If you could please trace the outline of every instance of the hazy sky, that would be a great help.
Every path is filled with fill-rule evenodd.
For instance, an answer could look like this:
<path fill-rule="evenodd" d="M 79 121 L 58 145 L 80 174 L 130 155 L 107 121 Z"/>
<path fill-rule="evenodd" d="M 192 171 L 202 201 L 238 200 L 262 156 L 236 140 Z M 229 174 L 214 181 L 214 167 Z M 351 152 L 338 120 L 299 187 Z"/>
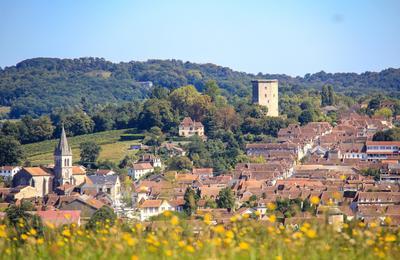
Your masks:
<path fill-rule="evenodd" d="M 177 59 L 202 63 L 210 62 L 246 72 L 283 73 L 294 75 L 302 75 L 323 70 L 330 72 L 350 72 L 377 71 L 390 67 L 400 67 L 400 0 L 376 0 L 287 1 L 217 0 L 190 0 L 174 1 L 162 0 L 122 1 L 34 0 L 1 0 L 0 5 L 0 67 L 13 65 L 24 59 L 36 57 L 49 57 L 72 58 L 87 56 L 103 57 L 114 62 L 136 60 L 159 59 Z"/>

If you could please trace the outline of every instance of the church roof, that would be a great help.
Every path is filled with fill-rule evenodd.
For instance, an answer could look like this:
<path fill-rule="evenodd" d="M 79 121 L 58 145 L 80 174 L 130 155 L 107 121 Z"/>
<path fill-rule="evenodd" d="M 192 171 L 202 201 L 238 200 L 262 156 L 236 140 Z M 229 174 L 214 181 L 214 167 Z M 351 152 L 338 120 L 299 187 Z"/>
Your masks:
<path fill-rule="evenodd" d="M 65 131 L 64 126 L 62 126 L 62 130 L 59 142 L 55 149 L 54 154 L 55 155 L 68 155 L 72 156 L 72 151 L 68 144 L 68 142 Z"/>

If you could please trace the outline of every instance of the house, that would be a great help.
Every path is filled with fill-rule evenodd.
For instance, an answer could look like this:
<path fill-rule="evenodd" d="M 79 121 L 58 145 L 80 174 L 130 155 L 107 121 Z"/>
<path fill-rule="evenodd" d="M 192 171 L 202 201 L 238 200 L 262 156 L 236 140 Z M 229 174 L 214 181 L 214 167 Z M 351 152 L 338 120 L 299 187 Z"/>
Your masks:
<path fill-rule="evenodd" d="M 165 211 L 182 211 L 183 209 L 181 203 L 176 203 L 170 202 L 166 200 L 146 200 L 139 206 L 140 216 L 140 220 L 146 220 L 153 216 L 157 216 Z"/>
<path fill-rule="evenodd" d="M 10 195 L 12 195 L 14 200 L 19 200 L 26 199 L 35 198 L 37 194 L 37 190 L 34 187 L 30 186 L 18 186 L 16 187 L 11 189 Z"/>
<path fill-rule="evenodd" d="M 44 225 L 57 227 L 59 226 L 75 224 L 75 225 L 80 226 L 81 222 L 81 212 L 78 210 L 49 210 L 45 211 L 36 211 L 30 213 L 40 216 Z"/>
<path fill-rule="evenodd" d="M 150 154 L 144 154 L 139 161 L 141 163 L 150 163 L 154 168 L 158 167 L 161 168 L 162 166 L 161 159 L 157 156 Z"/>
<path fill-rule="evenodd" d="M 159 152 L 165 154 L 170 157 L 174 157 L 185 156 L 186 154 L 186 152 L 180 147 L 175 144 L 171 143 L 165 143 L 160 146 Z"/>
<path fill-rule="evenodd" d="M 17 166 L 1 166 L 0 169 L 0 176 L 2 177 L 13 178 L 16 173 L 22 169 L 21 167 Z"/>
<path fill-rule="evenodd" d="M 200 178 L 213 177 L 213 168 L 193 168 L 192 170 L 192 174 L 199 176 Z"/>
<path fill-rule="evenodd" d="M 52 189 L 52 176 L 47 169 L 40 167 L 25 167 L 15 174 L 12 181 L 12 187 L 23 186 L 30 186 L 35 188 L 36 192 L 35 197 L 43 197 L 49 193 Z"/>
<path fill-rule="evenodd" d="M 128 176 L 130 176 L 133 180 L 137 180 L 144 176 L 145 175 L 154 172 L 154 168 L 151 164 L 147 162 L 142 162 L 144 163 L 135 163 L 128 167 Z"/>
<path fill-rule="evenodd" d="M 98 200 L 97 200 L 92 197 L 85 195 L 80 195 L 82 196 L 78 196 L 70 197 L 66 200 L 61 201 L 57 208 L 60 210 L 79 210 L 81 218 L 85 219 L 89 219 L 94 213 L 102 207 L 106 205 L 105 204 Z"/>
<path fill-rule="evenodd" d="M 118 203 L 121 198 L 121 185 L 120 180 L 118 175 L 90 175 L 92 176 L 87 176 L 87 180 L 86 182 L 81 188 L 82 193 L 87 193 L 95 195 L 98 193 L 102 192 L 108 194 L 114 203 Z"/>
<path fill-rule="evenodd" d="M 179 126 L 179 136 L 188 137 L 192 136 L 197 135 L 201 137 L 204 136 L 204 127 L 202 123 L 200 122 L 193 121 L 190 117 L 185 117 Z"/>
<path fill-rule="evenodd" d="M 370 160 L 385 160 L 393 158 L 398 158 L 400 150 L 400 142 L 396 141 L 367 141 L 366 143 L 366 147 L 367 159 Z"/>
<path fill-rule="evenodd" d="M 72 166 L 72 171 L 73 183 L 71 184 L 79 186 L 80 185 L 85 182 L 86 176 L 86 168 L 83 166 Z"/>

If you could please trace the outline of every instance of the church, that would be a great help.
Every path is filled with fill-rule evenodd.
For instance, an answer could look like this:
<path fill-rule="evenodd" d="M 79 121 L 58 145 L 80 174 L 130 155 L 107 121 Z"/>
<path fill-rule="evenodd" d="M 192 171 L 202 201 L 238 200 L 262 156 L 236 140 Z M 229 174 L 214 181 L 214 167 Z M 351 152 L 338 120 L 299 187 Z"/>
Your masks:
<path fill-rule="evenodd" d="M 54 151 L 54 166 L 50 165 L 46 167 L 25 167 L 14 175 L 12 182 L 13 187 L 29 186 L 33 187 L 34 197 L 43 197 L 48 194 L 53 192 L 55 189 L 59 188 L 75 186 L 83 184 L 86 178 L 86 169 L 82 166 L 72 166 L 72 151 L 70 145 L 69 147 L 64 127 L 62 127 L 61 135 L 58 143 Z"/>

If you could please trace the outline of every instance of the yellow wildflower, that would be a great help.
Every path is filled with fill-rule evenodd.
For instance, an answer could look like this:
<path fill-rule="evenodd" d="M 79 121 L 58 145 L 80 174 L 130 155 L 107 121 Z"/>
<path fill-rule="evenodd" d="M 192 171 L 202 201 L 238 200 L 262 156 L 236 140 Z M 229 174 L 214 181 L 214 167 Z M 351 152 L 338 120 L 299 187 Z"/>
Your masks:
<path fill-rule="evenodd" d="M 231 239 L 234 238 L 234 233 L 230 230 L 228 230 L 225 235 L 226 235 L 226 237 Z"/>
<path fill-rule="evenodd" d="M 282 256 L 279 255 L 275 257 L 275 260 L 282 260 L 283 259 Z"/>
<path fill-rule="evenodd" d="M 204 215 L 204 222 L 208 225 L 210 225 L 212 222 L 212 218 L 211 214 L 207 213 Z"/>
<path fill-rule="evenodd" d="M 392 234 L 387 234 L 385 237 L 385 241 L 388 242 L 392 242 L 396 241 L 396 236 Z"/>
<path fill-rule="evenodd" d="M 34 236 L 38 233 L 37 232 L 36 230 L 32 228 L 33 229 L 30 229 L 29 233 Z"/>
<path fill-rule="evenodd" d="M 26 240 L 28 237 L 29 236 L 25 234 L 21 234 L 21 238 L 22 240 Z"/>
<path fill-rule="evenodd" d="M 274 215 L 270 215 L 268 219 L 269 222 L 274 223 L 276 220 L 276 216 Z"/>
<path fill-rule="evenodd" d="M 239 248 L 242 250 L 248 250 L 249 248 L 249 244 L 245 242 L 240 242 L 239 244 Z"/>
<path fill-rule="evenodd" d="M 188 245 L 185 247 L 186 251 L 187 251 L 191 253 L 195 252 L 195 250 L 193 246 L 189 245 Z"/>
<path fill-rule="evenodd" d="M 40 245 L 44 243 L 44 239 L 42 238 L 38 238 L 36 241 L 37 244 Z"/>
<path fill-rule="evenodd" d="M 172 250 L 169 249 L 165 251 L 165 255 L 169 257 L 172 256 L 173 253 Z"/>
<path fill-rule="evenodd" d="M 132 255 L 131 258 L 131 260 L 139 260 L 138 256 L 134 255 Z"/>
<path fill-rule="evenodd" d="M 276 204 L 270 202 L 268 203 L 267 204 L 267 208 L 272 211 L 276 209 Z"/>
<path fill-rule="evenodd" d="M 179 218 L 177 216 L 173 216 L 170 221 L 172 222 L 170 223 L 174 226 L 178 225 L 179 223 Z"/>
<path fill-rule="evenodd" d="M 213 230 L 215 231 L 213 232 L 220 234 L 224 232 L 225 230 L 224 226 L 222 225 L 219 225 L 215 226 Z"/>
<path fill-rule="evenodd" d="M 62 235 L 66 237 L 71 237 L 71 233 L 69 229 L 65 229 L 62 231 Z"/>
<path fill-rule="evenodd" d="M 173 214 L 169 211 L 164 211 L 163 214 L 165 217 L 169 217 Z"/>
<path fill-rule="evenodd" d="M 320 200 L 319 197 L 316 196 L 312 196 L 310 199 L 310 201 L 311 203 L 317 205 L 315 204 L 319 204 Z"/>
<path fill-rule="evenodd" d="M 306 231 L 305 234 L 310 238 L 315 238 L 317 235 L 316 231 L 314 229 L 310 229 Z"/>

